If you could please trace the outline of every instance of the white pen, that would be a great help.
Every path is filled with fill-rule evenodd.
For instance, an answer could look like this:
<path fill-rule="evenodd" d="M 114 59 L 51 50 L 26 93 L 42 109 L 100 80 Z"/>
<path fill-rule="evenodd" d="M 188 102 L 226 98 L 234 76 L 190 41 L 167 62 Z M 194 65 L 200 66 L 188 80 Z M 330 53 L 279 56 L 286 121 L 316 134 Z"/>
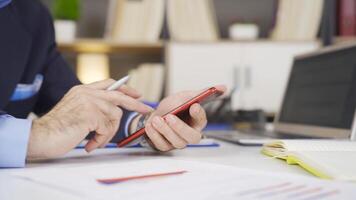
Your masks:
<path fill-rule="evenodd" d="M 126 83 L 127 83 L 128 79 L 129 81 L 129 76 L 126 76 L 117 81 L 106 89 L 109 91 L 111 91 L 116 90 L 121 86 Z"/>

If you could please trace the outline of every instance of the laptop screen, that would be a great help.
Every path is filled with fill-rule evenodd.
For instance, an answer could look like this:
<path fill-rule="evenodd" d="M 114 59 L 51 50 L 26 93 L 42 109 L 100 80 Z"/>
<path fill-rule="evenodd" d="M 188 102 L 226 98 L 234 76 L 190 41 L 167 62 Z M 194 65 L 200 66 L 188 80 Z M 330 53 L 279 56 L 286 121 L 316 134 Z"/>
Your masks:
<path fill-rule="evenodd" d="M 279 116 L 279 122 L 335 128 L 350 129 L 352 125 L 355 112 L 356 98 L 356 47 L 348 48 L 300 58 L 297 58 L 294 62 L 286 92 Z"/>

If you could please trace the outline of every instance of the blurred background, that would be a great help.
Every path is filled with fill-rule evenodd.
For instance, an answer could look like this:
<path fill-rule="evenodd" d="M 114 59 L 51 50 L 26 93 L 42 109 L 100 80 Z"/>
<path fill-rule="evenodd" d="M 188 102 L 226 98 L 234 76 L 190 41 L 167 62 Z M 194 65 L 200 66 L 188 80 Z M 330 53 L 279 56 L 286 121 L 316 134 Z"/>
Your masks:
<path fill-rule="evenodd" d="M 350 42 L 356 39 L 356 0 L 201 0 L 42 0 L 53 14 L 58 47 L 83 82 L 87 83 L 111 77 L 117 79 L 128 74 L 131 76 L 130 85 L 138 89 L 143 95 L 143 99 L 149 102 L 158 102 L 163 96 L 182 90 L 199 89 L 217 84 L 226 84 L 229 88 L 229 94 L 218 107 L 221 117 L 216 110 L 209 112 L 211 120 L 216 121 L 260 120 L 263 112 L 263 118 L 271 121 L 279 108 L 294 57 L 317 49 L 324 46 Z"/>

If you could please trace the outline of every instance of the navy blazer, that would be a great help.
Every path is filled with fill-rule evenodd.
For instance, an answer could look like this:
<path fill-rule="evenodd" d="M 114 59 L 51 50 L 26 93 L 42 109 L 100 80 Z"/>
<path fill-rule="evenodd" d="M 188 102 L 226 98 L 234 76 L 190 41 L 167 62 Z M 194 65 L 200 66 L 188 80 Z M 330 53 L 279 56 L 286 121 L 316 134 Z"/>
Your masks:
<path fill-rule="evenodd" d="M 52 20 L 49 13 L 45 7 L 36 0 L 14 0 L 8 5 L 0 10 L 0 78 L 1 82 L 0 87 L 0 109 L 15 117 L 22 118 L 26 118 L 31 111 L 37 114 L 41 114 L 45 113 L 56 104 L 71 87 L 80 83 L 65 61 L 57 50 L 54 35 Z M 10 98 L 18 83 L 32 83 L 37 74 L 41 74 L 45 77 L 42 86 L 38 94 L 27 100 L 10 102 Z"/>
<path fill-rule="evenodd" d="M 0 9 L 0 107 L 0 111 L 4 111 L 8 114 L 18 118 L 26 118 L 31 111 L 39 115 L 46 113 L 59 101 L 70 88 L 81 83 L 58 51 L 55 40 L 53 24 L 51 16 L 47 9 L 37 0 L 14 0 L 7 6 Z M 10 98 L 16 88 L 17 84 L 22 83 L 28 84 L 33 82 L 36 74 L 42 74 L 44 77 L 43 83 L 38 94 L 29 99 L 18 101 L 10 101 Z M 123 123 L 128 115 L 125 115 L 122 120 Z"/>

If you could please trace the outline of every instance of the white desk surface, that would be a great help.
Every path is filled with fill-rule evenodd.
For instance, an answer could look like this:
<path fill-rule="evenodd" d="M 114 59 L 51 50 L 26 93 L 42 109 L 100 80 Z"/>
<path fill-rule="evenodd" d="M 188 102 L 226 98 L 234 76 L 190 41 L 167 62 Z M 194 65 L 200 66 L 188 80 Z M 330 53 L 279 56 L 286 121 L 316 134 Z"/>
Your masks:
<path fill-rule="evenodd" d="M 154 152 L 153 151 L 141 148 L 125 149 L 100 149 L 88 154 L 84 150 L 80 149 L 74 150 L 62 158 L 38 162 L 28 163 L 26 168 L 36 168 L 66 165 L 81 165 L 86 163 L 107 162 L 122 162 L 147 159 L 161 157 L 177 159 L 200 161 L 215 163 L 265 171 L 274 171 L 292 173 L 307 176 L 312 176 L 297 166 L 287 165 L 284 161 L 268 157 L 260 153 L 261 147 L 244 147 L 218 141 L 221 147 L 189 148 L 182 150 L 177 150 L 163 154 Z M 4 177 L 0 178 L 0 191 L 7 192 L 13 191 L 10 199 L 33 199 L 37 198 L 44 199 L 43 197 L 47 197 L 53 199 L 61 199 L 65 198 L 76 199 L 49 188 L 39 185 L 34 185 L 27 181 L 15 181 L 5 184 Z M 9 170 L 25 170 L 23 169 L 0 169 L 0 175 L 6 175 Z"/>

